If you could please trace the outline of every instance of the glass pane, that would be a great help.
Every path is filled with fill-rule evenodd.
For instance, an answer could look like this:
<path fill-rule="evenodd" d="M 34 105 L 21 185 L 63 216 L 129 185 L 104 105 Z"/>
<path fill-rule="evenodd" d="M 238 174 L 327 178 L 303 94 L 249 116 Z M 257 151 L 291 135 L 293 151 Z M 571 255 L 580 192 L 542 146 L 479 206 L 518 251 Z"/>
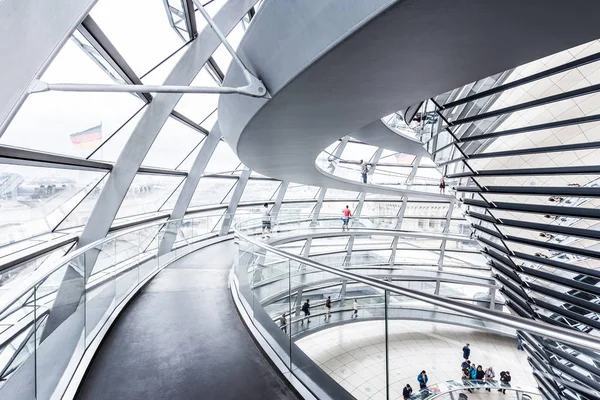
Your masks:
<path fill-rule="evenodd" d="M 29 95 L 26 100 L 0 140 L 0 144 L 15 146 L 85 158 L 107 138 L 118 129 L 144 105 L 140 98 L 124 93 L 106 93 L 62 92 L 52 91 Z M 111 84 L 115 83 L 107 73 L 103 70 L 70 39 L 40 79 L 47 82 L 72 83 L 88 83 Z"/>
<path fill-rule="evenodd" d="M 108 178 L 108 173 L 100 182 L 94 185 L 87 185 L 90 187 L 86 190 L 82 190 L 80 198 L 77 199 L 79 203 L 77 205 L 63 221 L 58 225 L 57 230 L 62 230 L 85 225 L 105 185 Z M 81 199 L 83 195 L 85 198 Z"/>
<path fill-rule="evenodd" d="M 183 114 L 195 122 L 200 123 L 213 112 L 213 110 L 217 107 L 219 95 L 217 94 L 184 94 L 174 109 Z M 206 67 L 203 67 L 193 81 L 191 86 L 217 87 L 217 84 L 206 69 Z"/>
<path fill-rule="evenodd" d="M 104 172 L 81 171 L 69 169 L 60 169 L 2 165 L 0 175 L 0 246 L 52 230 L 71 210 L 104 176 Z"/>
<path fill-rule="evenodd" d="M 247 183 L 241 198 L 240 202 L 264 201 L 273 200 L 281 183 L 278 181 L 271 181 L 263 180 L 249 179 Z M 228 202 L 231 196 L 231 192 L 226 199 L 225 202 Z"/>
<path fill-rule="evenodd" d="M 202 177 L 190 202 L 189 208 L 198 207 L 198 206 L 214 204 L 220 204 L 224 198 L 237 182 L 237 179 L 223 179 Z"/>
<path fill-rule="evenodd" d="M 157 137 L 141 165 L 171 169 L 175 169 L 187 156 L 190 150 L 199 144 L 205 137 L 202 133 L 191 128 L 173 118 L 169 118 L 163 126 Z"/>
<path fill-rule="evenodd" d="M 183 45 L 183 41 L 171 27 L 169 23 L 164 4 L 160 1 L 131 0 L 126 2 L 115 0 L 101 0 L 94 7 L 90 14 L 138 76 L 145 73 Z M 143 10 L 143 18 L 134 18 L 140 15 L 140 10 Z"/>
<path fill-rule="evenodd" d="M 222 140 L 217 146 L 205 170 L 205 174 L 214 174 L 218 173 L 231 172 L 235 170 L 238 166 L 240 162 L 236 155 L 227 144 Z"/>
<path fill-rule="evenodd" d="M 157 211 L 177 187 L 182 182 L 183 178 L 179 176 L 151 175 L 145 174 L 137 174 L 132 183 L 120 207 L 116 218 L 123 218 Z"/>

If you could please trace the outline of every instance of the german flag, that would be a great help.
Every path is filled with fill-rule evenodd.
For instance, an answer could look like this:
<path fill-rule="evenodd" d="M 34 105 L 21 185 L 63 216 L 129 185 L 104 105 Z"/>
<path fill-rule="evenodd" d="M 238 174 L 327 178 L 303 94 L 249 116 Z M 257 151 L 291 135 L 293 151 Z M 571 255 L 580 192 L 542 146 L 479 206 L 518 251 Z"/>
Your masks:
<path fill-rule="evenodd" d="M 88 150 L 95 149 L 102 141 L 102 124 L 100 124 L 80 132 L 77 132 L 70 135 L 71 143 L 72 141 L 73 148 L 81 150 Z"/>

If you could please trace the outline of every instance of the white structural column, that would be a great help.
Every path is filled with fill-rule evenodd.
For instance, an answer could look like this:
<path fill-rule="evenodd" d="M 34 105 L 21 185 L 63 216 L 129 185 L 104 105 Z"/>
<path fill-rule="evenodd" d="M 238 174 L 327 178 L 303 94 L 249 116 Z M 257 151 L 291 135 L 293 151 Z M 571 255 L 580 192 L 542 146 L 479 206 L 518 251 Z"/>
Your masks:
<path fill-rule="evenodd" d="M 408 201 L 408 197 L 404 197 L 402 203 L 401 207 L 397 215 L 398 218 L 395 229 L 400 229 L 401 227 L 404 216 L 407 206 Z M 395 236 L 392 242 L 392 252 L 390 257 L 389 264 L 392 268 L 395 264 L 395 259 L 399 237 Z"/>
<path fill-rule="evenodd" d="M 168 221 L 177 221 L 183 218 L 208 163 L 221 138 L 220 131 L 217 123 L 205 140 L 189 172 Z M 170 252 L 175 241 L 180 224 L 180 221 L 168 224 L 164 235 L 160 244 L 159 251 L 160 255 Z"/>
<path fill-rule="evenodd" d="M 289 182 L 283 181 L 280 186 L 276 197 L 275 202 L 271 210 L 271 214 L 274 216 L 278 215 L 289 184 Z"/>
<path fill-rule="evenodd" d="M 219 235 L 223 236 L 228 234 L 236 211 L 241 198 L 251 173 L 250 169 L 243 170 L 237 183 L 231 198 L 229 202 L 228 207 L 224 216 L 223 221 Z"/>
<path fill-rule="evenodd" d="M 0 66 L 0 138 L 27 95 L 27 91 L 30 83 L 41 75 L 74 31 L 89 12 L 97 0 L 49 0 L 39 1 L 17 0 L 1 0 L 0 5 L 0 53 L 3 61 Z"/>

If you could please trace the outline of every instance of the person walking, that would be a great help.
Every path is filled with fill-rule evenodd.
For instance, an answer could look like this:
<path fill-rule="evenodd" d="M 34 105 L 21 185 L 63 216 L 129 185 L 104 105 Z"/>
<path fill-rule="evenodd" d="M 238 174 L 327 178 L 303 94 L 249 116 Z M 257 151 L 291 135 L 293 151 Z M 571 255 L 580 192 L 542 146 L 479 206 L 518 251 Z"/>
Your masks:
<path fill-rule="evenodd" d="M 343 216 L 342 221 L 343 219 L 343 224 L 342 228 L 344 232 L 344 230 L 349 230 L 349 221 L 352 214 L 350 209 L 348 205 L 346 205 L 346 208 L 342 210 Z"/>
<path fill-rule="evenodd" d="M 485 375 L 486 383 L 493 383 L 493 382 L 495 378 L 495 371 L 494 371 L 492 366 L 491 366 L 485 371 Z M 490 388 L 486 388 L 486 391 L 490 392 L 491 390 Z"/>
<path fill-rule="evenodd" d="M 301 309 L 304 314 L 304 317 L 301 322 L 303 323 L 304 321 L 304 319 L 308 318 L 308 323 L 310 323 L 311 322 L 309 317 L 310 315 L 310 299 L 307 299 L 305 303 L 303 304 L 302 309 Z"/>
<path fill-rule="evenodd" d="M 352 315 L 351 318 L 357 318 L 358 316 L 358 303 L 356 299 L 355 299 L 353 303 L 353 310 L 354 310 Z"/>
<path fill-rule="evenodd" d="M 403 398 L 406 400 L 410 398 L 412 394 L 413 391 L 410 385 L 409 384 L 405 384 L 407 385 L 403 388 Z"/>
<path fill-rule="evenodd" d="M 280 321 L 280 327 L 282 331 L 287 334 L 287 322 L 285 312 L 281 314 Z"/>
<path fill-rule="evenodd" d="M 500 376 L 500 380 L 504 387 L 510 387 L 511 376 L 509 371 L 501 371 Z M 506 393 L 506 389 L 499 389 L 498 391 L 502 392 L 504 394 Z"/>
<path fill-rule="evenodd" d="M 262 225 L 262 234 L 269 234 L 271 231 L 271 215 L 270 211 L 268 207 L 268 203 L 264 203 L 264 207 L 261 213 Z"/>
<path fill-rule="evenodd" d="M 465 343 L 467 344 L 462 348 L 463 354 L 463 358 L 466 360 L 468 360 L 470 356 L 470 353 L 471 351 L 469 346 L 471 345 L 469 343 Z"/>
<path fill-rule="evenodd" d="M 445 189 L 446 185 L 445 180 L 443 175 L 440 179 L 439 187 L 440 191 L 440 194 L 445 194 Z"/>
<path fill-rule="evenodd" d="M 331 315 L 331 307 L 332 305 L 331 298 L 329 295 L 325 303 L 325 306 L 327 311 L 326 313 L 325 320 L 329 319 Z"/>
<path fill-rule="evenodd" d="M 367 184 L 367 175 L 369 171 L 368 166 L 361 158 L 360 162 L 361 168 L 361 174 L 363 183 Z"/>
<path fill-rule="evenodd" d="M 420 386 L 420 389 L 426 389 L 427 387 L 428 377 L 425 370 L 422 370 L 420 374 L 417 377 L 418 382 Z"/>
<path fill-rule="evenodd" d="M 521 351 L 525 351 L 524 350 L 522 346 L 522 342 L 520 337 L 518 335 L 517 338 L 517 349 Z"/>

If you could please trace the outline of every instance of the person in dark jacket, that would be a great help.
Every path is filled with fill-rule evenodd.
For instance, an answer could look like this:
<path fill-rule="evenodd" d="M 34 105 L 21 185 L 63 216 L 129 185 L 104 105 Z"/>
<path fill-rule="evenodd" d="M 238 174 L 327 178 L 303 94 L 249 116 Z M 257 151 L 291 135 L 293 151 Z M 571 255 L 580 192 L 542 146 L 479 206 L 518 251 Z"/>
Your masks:
<path fill-rule="evenodd" d="M 326 320 L 331 317 L 331 309 L 332 305 L 331 296 L 328 296 L 328 297 L 325 304 L 326 310 L 325 320 Z"/>
<path fill-rule="evenodd" d="M 470 361 L 468 361 L 464 363 L 462 370 L 462 377 L 463 385 L 468 386 L 470 383 L 471 368 Z M 473 392 L 471 388 L 466 389 L 471 393 Z"/>
<path fill-rule="evenodd" d="M 417 377 L 420 387 L 420 389 L 426 389 L 427 387 L 428 378 L 425 370 L 423 370 Z"/>
<path fill-rule="evenodd" d="M 304 322 L 304 318 L 306 318 L 310 316 L 310 305 L 309 300 L 308 298 L 304 304 L 303 303 L 302 309 L 301 309 L 304 314 L 304 317 L 301 322 L 302 323 Z M 308 323 L 311 323 L 310 318 L 308 318 Z"/>
<path fill-rule="evenodd" d="M 502 371 L 500 374 L 500 379 L 501 383 L 505 386 L 510 387 L 511 376 L 509 371 Z M 506 392 L 506 390 L 504 389 L 499 389 L 499 391 L 501 391 L 504 395 Z"/>
<path fill-rule="evenodd" d="M 403 388 L 403 397 L 405 400 L 409 398 L 412 394 L 413 391 L 410 385 L 409 384 L 405 384 L 407 385 Z"/>
<path fill-rule="evenodd" d="M 480 385 L 484 379 L 485 377 L 485 372 L 482 367 L 483 366 L 479 365 L 476 370 L 476 375 L 477 385 Z"/>
<path fill-rule="evenodd" d="M 463 358 L 466 360 L 468 360 L 470 355 L 470 351 L 471 351 L 469 346 L 470 346 L 468 342 L 462 349 L 463 353 Z"/>
<path fill-rule="evenodd" d="M 281 317 L 280 318 L 280 327 L 282 331 L 287 334 L 287 322 L 285 313 L 282 313 Z"/>

